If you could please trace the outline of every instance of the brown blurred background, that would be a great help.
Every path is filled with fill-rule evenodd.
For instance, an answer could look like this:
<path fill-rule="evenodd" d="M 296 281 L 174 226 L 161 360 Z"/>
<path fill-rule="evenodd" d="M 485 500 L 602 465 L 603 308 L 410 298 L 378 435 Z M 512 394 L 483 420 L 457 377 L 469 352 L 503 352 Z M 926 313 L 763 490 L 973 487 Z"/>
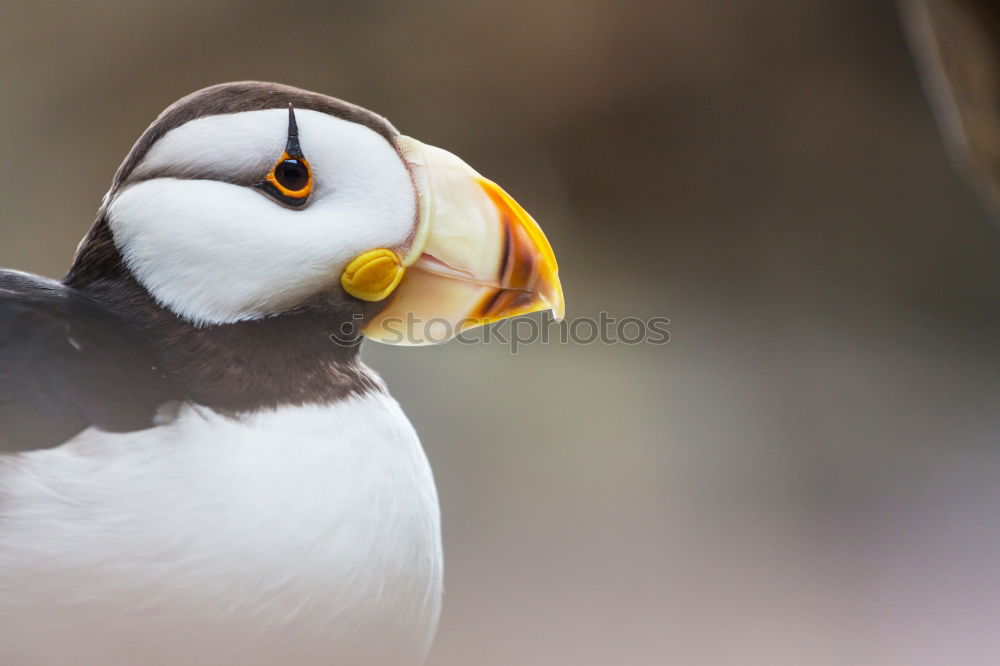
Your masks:
<path fill-rule="evenodd" d="M 433 666 L 979 664 L 1000 663 L 1000 233 L 945 157 L 892 4 L 873 0 L 458 1 L 366 2 L 47 2 L 0 4 L 0 264 L 60 277 L 126 150 L 155 115 L 176 97 L 213 82 L 250 78 L 281 81 L 352 100 L 388 116 L 403 132 L 454 151 L 515 195 L 545 227 L 560 259 L 570 316 L 669 316 L 672 340 L 667 346 L 534 345 L 513 356 L 500 344 L 412 349 L 367 346 L 366 352 L 420 430 L 437 475 L 443 508 L 447 562 L 445 608 Z"/>

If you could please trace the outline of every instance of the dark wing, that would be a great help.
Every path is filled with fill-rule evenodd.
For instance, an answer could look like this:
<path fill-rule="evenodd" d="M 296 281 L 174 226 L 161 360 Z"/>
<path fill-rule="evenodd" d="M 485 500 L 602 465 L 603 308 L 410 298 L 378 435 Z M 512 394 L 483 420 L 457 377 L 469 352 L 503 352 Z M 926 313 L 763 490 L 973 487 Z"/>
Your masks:
<path fill-rule="evenodd" d="M 996 0 L 903 0 L 902 7 L 912 45 L 943 131 L 951 147 L 1000 212 L 1000 3 Z"/>
<path fill-rule="evenodd" d="M 22 273 L 0 270 L 0 453 L 50 447 L 64 442 L 91 425 L 114 433 L 149 428 L 158 406 L 174 398 L 176 393 L 156 369 L 153 357 L 140 338 L 114 315 L 76 291 L 57 282 Z"/>

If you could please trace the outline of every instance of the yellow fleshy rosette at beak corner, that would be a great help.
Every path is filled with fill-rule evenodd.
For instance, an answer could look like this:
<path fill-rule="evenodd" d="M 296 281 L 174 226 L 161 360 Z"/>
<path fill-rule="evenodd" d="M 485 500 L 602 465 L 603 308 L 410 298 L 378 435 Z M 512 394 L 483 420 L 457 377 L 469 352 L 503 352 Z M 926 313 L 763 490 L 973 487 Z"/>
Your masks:
<path fill-rule="evenodd" d="M 413 174 L 419 199 L 419 217 L 413 242 L 405 258 L 384 247 L 361 254 L 347 266 L 340 281 L 346 291 L 361 300 L 378 301 L 392 297 L 386 308 L 367 323 L 361 333 L 371 339 L 391 344 L 414 345 L 443 342 L 467 329 L 515 316 L 548 309 L 560 320 L 565 308 L 555 255 L 543 232 L 529 214 L 495 183 L 484 178 L 455 155 L 401 135 L 396 143 Z M 431 322 L 435 332 L 429 335 Z"/>
<path fill-rule="evenodd" d="M 396 253 L 389 249 L 381 248 L 363 253 L 353 260 L 345 269 L 341 278 L 342 285 L 349 294 L 362 300 L 375 302 L 383 300 L 392 294 L 401 281 L 406 269 L 402 268 L 402 261 Z"/>

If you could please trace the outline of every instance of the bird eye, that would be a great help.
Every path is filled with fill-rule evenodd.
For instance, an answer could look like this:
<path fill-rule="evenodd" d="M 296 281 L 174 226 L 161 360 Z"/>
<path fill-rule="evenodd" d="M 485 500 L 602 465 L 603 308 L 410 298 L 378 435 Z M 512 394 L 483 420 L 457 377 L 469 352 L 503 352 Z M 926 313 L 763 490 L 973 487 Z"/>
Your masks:
<path fill-rule="evenodd" d="M 274 167 L 274 177 L 278 184 L 291 193 L 297 193 L 307 188 L 310 183 L 310 175 L 308 167 L 305 163 L 296 159 L 285 159 Z"/>
<path fill-rule="evenodd" d="M 285 152 L 258 187 L 262 189 L 283 204 L 294 207 L 299 207 L 305 204 L 312 189 L 312 174 L 308 163 L 304 158 L 292 156 Z"/>

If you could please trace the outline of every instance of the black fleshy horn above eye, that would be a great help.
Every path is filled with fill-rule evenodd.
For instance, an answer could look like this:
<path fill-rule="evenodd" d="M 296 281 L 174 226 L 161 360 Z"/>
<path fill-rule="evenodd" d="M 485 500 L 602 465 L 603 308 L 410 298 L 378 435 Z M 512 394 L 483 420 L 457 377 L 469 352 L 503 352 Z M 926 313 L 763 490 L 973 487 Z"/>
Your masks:
<path fill-rule="evenodd" d="M 292 208 L 301 208 L 305 205 L 312 190 L 313 181 L 310 166 L 304 156 L 299 143 L 298 128 L 293 106 L 290 102 L 288 108 L 289 112 L 288 129 L 285 151 L 262 181 L 253 186 L 270 196 L 279 203 Z"/>
<path fill-rule="evenodd" d="M 286 147 L 285 151 L 288 156 L 295 158 L 302 158 L 303 156 L 299 142 L 298 129 L 292 102 L 288 104 L 289 117 L 288 124 L 288 131 Z"/>

